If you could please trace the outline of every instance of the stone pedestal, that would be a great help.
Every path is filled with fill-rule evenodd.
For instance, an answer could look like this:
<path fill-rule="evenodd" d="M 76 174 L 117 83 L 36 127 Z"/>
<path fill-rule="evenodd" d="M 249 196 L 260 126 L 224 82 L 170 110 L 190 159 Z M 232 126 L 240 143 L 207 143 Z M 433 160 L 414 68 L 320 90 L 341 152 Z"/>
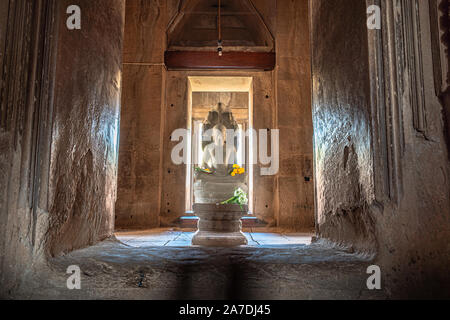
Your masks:
<path fill-rule="evenodd" d="M 194 214 L 199 217 L 198 230 L 193 238 L 192 243 L 194 245 L 217 247 L 230 247 L 234 246 L 247 245 L 248 242 L 245 236 L 242 232 L 242 224 L 241 219 L 248 211 L 248 206 L 243 206 L 232 204 L 223 205 L 217 204 L 194 204 Z"/>

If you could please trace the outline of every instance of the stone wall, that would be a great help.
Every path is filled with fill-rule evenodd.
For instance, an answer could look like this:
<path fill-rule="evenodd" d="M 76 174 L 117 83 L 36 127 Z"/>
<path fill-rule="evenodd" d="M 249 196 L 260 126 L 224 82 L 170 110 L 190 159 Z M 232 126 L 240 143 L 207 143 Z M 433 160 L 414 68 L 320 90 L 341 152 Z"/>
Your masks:
<path fill-rule="evenodd" d="M 276 184 L 278 195 L 276 210 L 278 225 L 282 227 L 296 226 L 302 229 L 314 228 L 314 192 L 313 161 L 313 132 L 311 108 L 311 61 L 308 6 L 308 0 L 296 1 L 284 1 L 277 1 L 277 27 L 276 31 L 277 53 L 276 86 L 276 122 L 280 131 L 280 172 L 276 179 Z"/>
<path fill-rule="evenodd" d="M 179 217 L 185 215 L 185 167 L 173 165 L 170 156 L 174 143 L 169 140 L 173 130 L 187 127 L 187 77 L 197 75 L 254 76 L 254 125 L 255 129 L 281 128 L 282 145 L 279 176 L 260 177 L 259 170 L 254 170 L 255 215 L 274 226 L 302 229 L 310 229 L 314 226 L 312 158 L 312 126 L 310 102 L 310 65 L 308 27 L 308 1 L 257 1 L 253 2 L 276 40 L 278 60 L 276 71 L 270 72 L 191 72 L 167 71 L 163 65 L 163 56 L 166 45 L 165 32 L 179 5 L 178 1 L 147 1 L 127 0 L 127 6 L 124 57 L 124 83 L 123 87 L 118 197 L 116 215 L 116 227 L 121 228 L 143 228 L 175 225 Z"/>
<path fill-rule="evenodd" d="M 338 242 L 347 241 L 362 248 L 375 251 L 376 247 L 373 220 L 367 208 L 374 201 L 371 132 L 368 43 L 365 13 L 366 9 L 365 2 L 356 0 L 344 2 L 335 0 L 313 2 L 311 6 L 312 29 L 313 83 L 313 106 L 317 211 L 317 225 L 320 235 Z"/>
<path fill-rule="evenodd" d="M 212 108 L 216 106 L 218 102 L 220 102 L 232 109 L 236 108 L 241 109 L 249 109 L 249 97 L 248 93 L 242 92 L 194 92 L 192 95 L 192 106 L 194 110 L 196 107 L 207 108 Z"/>
<path fill-rule="evenodd" d="M 32 17 L 38 17 L 43 13 L 30 7 L 31 1 L 22 1 L 18 3 L 11 1 L 3 1 L 0 7 L 0 106 L 0 298 L 5 297 L 17 288 L 18 283 L 23 277 L 27 266 L 33 262 L 35 246 L 35 240 L 30 232 L 35 225 L 29 199 L 32 187 L 30 182 L 33 174 L 30 169 L 30 156 L 32 127 L 31 123 L 33 106 L 30 100 L 34 99 L 34 94 L 28 90 L 28 84 L 35 79 L 27 70 L 36 70 L 35 54 L 32 50 L 32 45 L 39 42 L 36 38 L 36 34 L 32 32 L 38 25 L 32 22 Z M 30 33 L 28 38 L 18 32 L 14 32 L 14 28 L 19 24 L 23 25 L 23 33 Z M 9 14 L 11 9 L 15 10 L 16 15 Z"/>
<path fill-rule="evenodd" d="M 164 67 L 165 33 L 167 21 L 167 1 L 148 1 L 126 0 L 126 17 L 124 47 L 124 77 L 122 95 L 121 128 L 120 142 L 118 196 L 116 212 L 116 227 L 121 228 L 135 227 L 142 228 L 160 227 L 160 222 L 159 214 L 161 205 L 162 171 L 162 164 L 163 122 L 165 111 L 164 101 L 166 72 Z"/>
<path fill-rule="evenodd" d="M 121 75 L 122 45 L 124 18 L 124 0 L 77 1 L 82 10 L 82 30 L 69 31 L 66 26 L 66 11 L 71 1 L 29 0 L 23 1 L 5 1 L 11 10 L 4 11 L 4 1 L 0 7 L 1 80 L 0 155 L 0 297 L 7 297 L 22 284 L 24 279 L 38 269 L 49 255 L 55 255 L 91 245 L 112 235 L 116 186 Z"/>
<path fill-rule="evenodd" d="M 123 0 L 78 1 L 82 14 L 82 25 L 80 31 L 69 31 L 66 26 L 66 20 L 60 18 L 55 86 L 53 134 L 50 189 L 51 209 L 48 248 L 53 255 L 90 245 L 111 236 L 113 232 L 116 191 L 121 84 L 122 78 L 122 45 L 125 4 Z M 64 15 L 65 9 L 73 3 L 63 0 L 58 2 L 60 13 Z"/>
<path fill-rule="evenodd" d="M 375 263 L 382 267 L 383 285 L 393 297 L 449 297 L 440 288 L 448 287 L 450 219 L 449 163 L 445 144 L 442 111 L 436 92 L 433 77 L 429 11 L 427 2 L 419 2 L 419 6 L 405 7 L 402 11 L 417 10 L 421 29 L 407 33 L 397 30 L 395 36 L 388 37 L 399 23 L 394 21 L 402 15 L 390 15 L 391 10 L 402 12 L 397 6 L 409 4 L 383 2 L 383 31 L 368 31 L 366 24 L 366 4 L 362 1 L 323 0 L 311 2 L 313 70 L 313 113 L 315 136 L 316 187 L 318 232 L 321 237 L 355 249 L 378 254 Z M 419 53 L 409 55 L 408 48 L 402 45 L 418 42 Z M 415 69 L 409 64 L 420 56 L 422 64 L 420 69 Z M 401 29 L 407 31 L 410 27 L 404 19 Z M 375 61 L 382 61 L 385 74 L 380 73 L 380 64 Z M 421 125 L 416 119 L 427 119 Z M 380 52 L 377 46 L 382 39 Z M 420 37 L 415 37 L 415 32 L 420 32 Z M 395 48 L 396 52 L 385 48 Z M 413 37 L 405 41 L 406 36 Z M 423 88 L 416 81 L 423 83 Z"/>
<path fill-rule="evenodd" d="M 402 121 L 393 128 L 404 134 L 397 151 L 399 155 L 395 178 L 399 196 L 384 202 L 384 213 L 376 217 L 379 248 L 378 260 L 385 266 L 386 278 L 386 285 L 391 287 L 392 294 L 410 298 L 423 297 L 450 297 L 450 291 L 441 290 L 450 286 L 450 248 L 448 239 L 450 239 L 450 166 L 447 147 L 445 143 L 443 109 L 437 95 L 441 91 L 448 91 L 449 77 L 448 63 L 444 64 L 442 90 L 434 80 L 433 64 L 437 60 L 432 54 L 431 30 L 437 22 L 430 18 L 431 2 L 417 1 L 417 6 L 405 7 L 405 11 L 412 10 L 417 16 L 421 27 L 417 31 L 419 36 L 411 39 L 404 34 L 396 39 L 396 44 L 416 42 L 419 50 L 415 57 L 417 62 L 419 58 L 423 65 L 416 68 L 410 66 L 406 69 L 416 81 L 408 79 L 405 70 L 399 69 L 394 79 L 405 84 L 399 86 L 399 96 L 403 97 L 399 104 L 402 114 Z M 420 116 L 425 120 L 421 126 L 417 126 L 416 121 Z M 411 27 L 406 19 L 404 28 L 408 31 Z M 404 61 L 411 61 L 410 56 L 406 56 Z M 398 58 L 399 63 L 403 64 L 403 60 Z"/>

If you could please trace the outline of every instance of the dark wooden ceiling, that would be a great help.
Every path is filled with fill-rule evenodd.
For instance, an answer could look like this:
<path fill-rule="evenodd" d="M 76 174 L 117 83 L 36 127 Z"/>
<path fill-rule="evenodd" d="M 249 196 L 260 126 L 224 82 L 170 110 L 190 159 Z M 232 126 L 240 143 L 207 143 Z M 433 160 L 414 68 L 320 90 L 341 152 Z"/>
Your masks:
<path fill-rule="evenodd" d="M 217 47 L 218 35 L 218 0 L 186 0 L 181 3 L 178 13 L 174 18 L 168 30 L 168 42 L 169 50 L 199 50 L 213 48 Z M 274 50 L 274 39 L 263 19 L 253 4 L 251 0 L 221 0 L 222 31 L 223 45 L 233 51 L 258 51 L 269 52 Z"/>

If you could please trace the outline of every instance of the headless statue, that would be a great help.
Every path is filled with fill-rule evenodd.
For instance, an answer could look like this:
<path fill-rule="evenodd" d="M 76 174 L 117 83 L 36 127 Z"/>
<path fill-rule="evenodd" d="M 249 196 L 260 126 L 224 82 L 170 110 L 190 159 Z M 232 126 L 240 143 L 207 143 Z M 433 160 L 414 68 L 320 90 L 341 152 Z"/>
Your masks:
<path fill-rule="evenodd" d="M 214 173 L 210 175 L 203 173 L 196 173 L 195 177 L 194 190 L 195 203 L 219 203 L 228 199 L 233 196 L 235 189 L 240 188 L 247 192 L 246 178 L 246 174 L 231 176 L 229 173 L 233 171 L 233 167 L 237 162 L 237 139 L 227 143 L 227 130 L 237 130 L 238 127 L 231 112 L 225 109 L 220 102 L 209 114 L 203 125 L 205 132 L 212 131 L 212 142 L 207 139 L 203 139 L 203 149 L 202 168 L 209 169 Z"/>
<path fill-rule="evenodd" d="M 224 177 L 228 175 L 231 170 L 232 172 L 233 166 L 236 162 L 237 158 L 236 146 L 233 144 L 227 145 L 226 140 L 226 132 L 227 128 L 222 125 L 216 125 L 213 129 L 212 134 L 212 138 L 213 142 L 205 146 L 203 150 L 203 156 L 202 163 L 203 167 L 209 169 L 214 172 L 218 176 Z"/>

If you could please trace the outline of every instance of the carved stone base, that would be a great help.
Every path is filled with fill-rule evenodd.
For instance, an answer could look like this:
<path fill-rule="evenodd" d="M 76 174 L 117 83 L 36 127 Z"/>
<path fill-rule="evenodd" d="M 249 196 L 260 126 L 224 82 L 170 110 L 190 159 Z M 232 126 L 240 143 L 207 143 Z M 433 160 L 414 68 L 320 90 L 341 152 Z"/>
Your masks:
<path fill-rule="evenodd" d="M 195 204 L 194 209 L 195 215 L 199 217 L 198 227 L 198 231 L 194 236 L 192 242 L 193 245 L 216 247 L 230 247 L 234 246 L 247 245 L 248 242 L 245 236 L 242 232 L 242 224 L 241 219 L 248 211 L 248 206 L 232 205 L 208 204 Z"/>

